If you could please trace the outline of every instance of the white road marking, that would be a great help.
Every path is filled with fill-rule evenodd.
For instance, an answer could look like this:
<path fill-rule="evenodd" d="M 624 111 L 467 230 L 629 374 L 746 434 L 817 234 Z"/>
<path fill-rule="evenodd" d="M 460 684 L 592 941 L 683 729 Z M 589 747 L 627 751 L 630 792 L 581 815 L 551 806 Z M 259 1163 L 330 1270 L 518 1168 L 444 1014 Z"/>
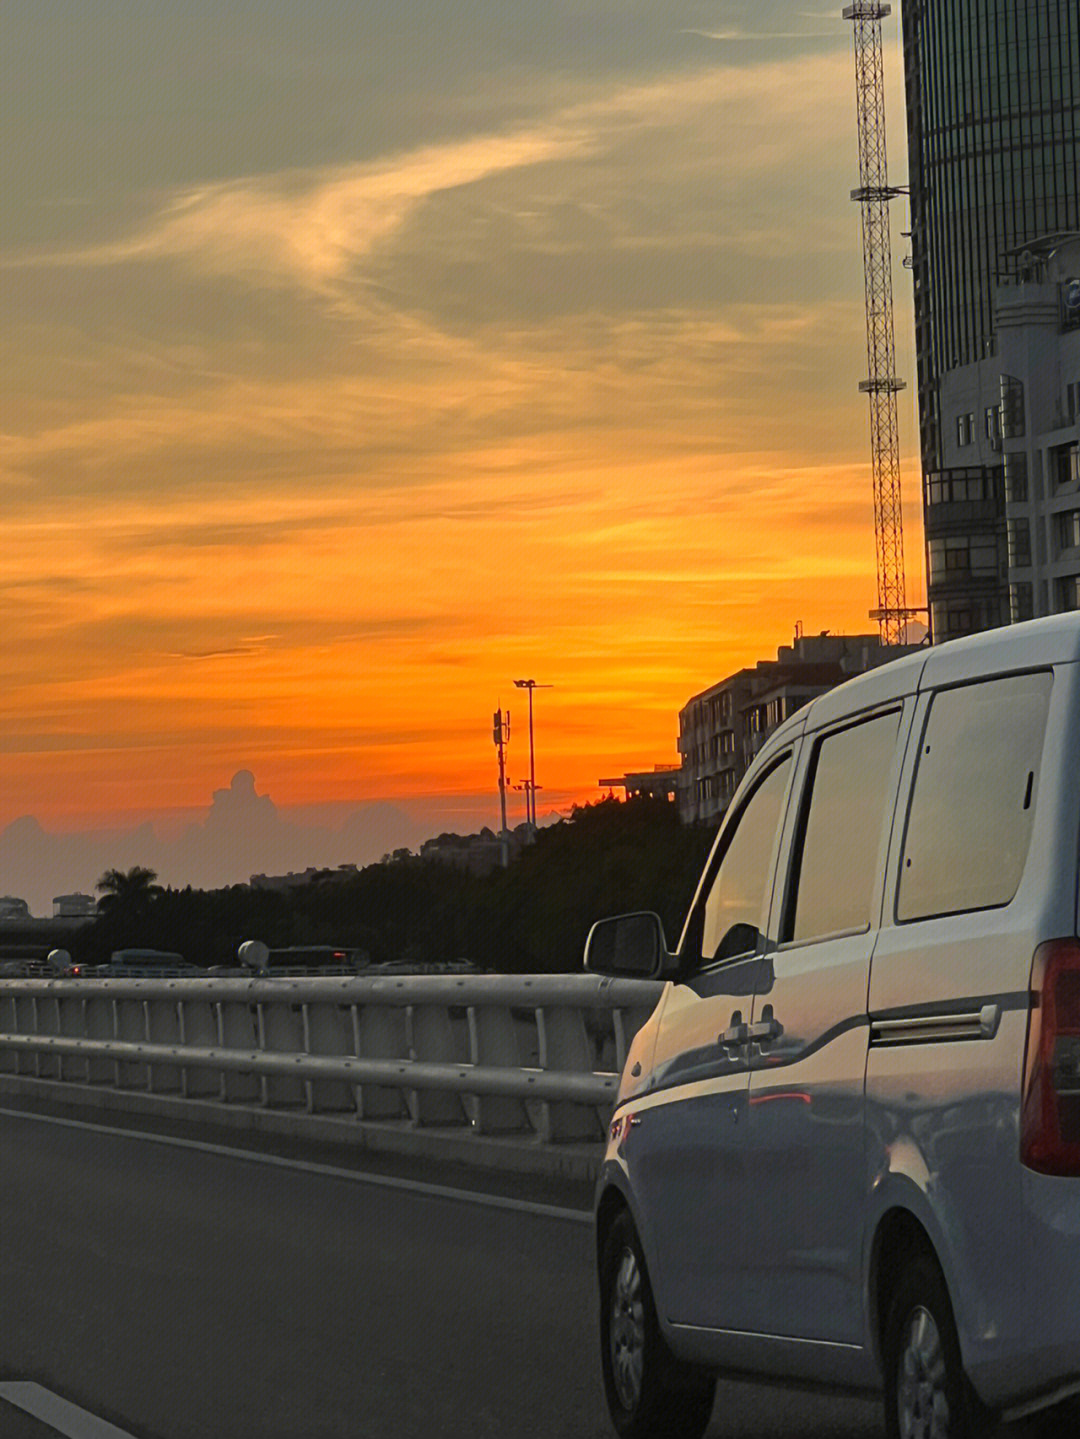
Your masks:
<path fill-rule="evenodd" d="M 134 1439 L 130 1434 L 35 1383 L 19 1381 L 0 1382 L 0 1399 L 22 1410 L 55 1429 L 67 1439 Z"/>
<path fill-rule="evenodd" d="M 379 1187 L 492 1208 L 592 1225 L 592 1214 L 585 1211 L 390 1176 L 379 1175 L 222 1145 L 25 1111 L 0 1107 L 0 1115 L 180 1148 Z"/>

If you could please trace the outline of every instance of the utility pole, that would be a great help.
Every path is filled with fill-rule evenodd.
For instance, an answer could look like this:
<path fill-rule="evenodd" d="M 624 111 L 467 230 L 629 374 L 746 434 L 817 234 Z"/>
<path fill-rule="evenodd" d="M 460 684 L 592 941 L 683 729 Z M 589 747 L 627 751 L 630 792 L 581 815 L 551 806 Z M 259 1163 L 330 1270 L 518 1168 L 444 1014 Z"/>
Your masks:
<path fill-rule="evenodd" d="M 513 682 L 516 687 L 529 690 L 529 738 L 530 760 L 530 777 L 527 790 L 527 821 L 531 832 L 534 837 L 537 828 L 536 809 L 535 749 L 534 742 L 533 693 L 536 688 L 552 688 L 551 684 L 541 684 L 533 679 L 520 679 Z"/>
<path fill-rule="evenodd" d="M 499 772 L 499 786 L 501 817 L 500 842 L 502 867 L 507 869 L 509 862 L 509 844 L 507 824 L 505 756 L 505 749 L 510 737 L 510 711 L 503 715 L 501 706 L 493 714 L 493 739 L 497 748 Z"/>
<path fill-rule="evenodd" d="M 888 183 L 881 20 L 891 13 L 891 5 L 874 0 L 857 0 L 843 9 L 843 18 L 853 21 L 858 125 L 860 186 L 850 194 L 861 206 L 868 364 L 868 378 L 859 384 L 859 390 L 869 395 L 874 502 L 878 608 L 870 614 L 879 621 L 881 641 L 886 645 L 901 645 L 906 639 L 908 618 L 919 611 L 909 609 L 906 602 L 897 408 L 896 393 L 906 386 L 894 375 L 895 355 L 889 201 L 906 190 Z"/>

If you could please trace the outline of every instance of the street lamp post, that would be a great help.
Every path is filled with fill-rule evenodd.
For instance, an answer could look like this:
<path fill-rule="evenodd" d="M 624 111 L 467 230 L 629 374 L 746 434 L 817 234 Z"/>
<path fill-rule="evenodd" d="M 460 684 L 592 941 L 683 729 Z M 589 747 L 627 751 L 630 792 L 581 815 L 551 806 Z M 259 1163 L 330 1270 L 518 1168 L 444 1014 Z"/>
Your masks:
<path fill-rule="evenodd" d="M 513 682 L 515 687 L 527 689 L 529 697 L 529 738 L 530 760 L 530 779 L 527 794 L 527 823 L 534 836 L 537 828 L 536 817 L 536 793 L 533 706 L 533 691 L 537 688 L 549 688 L 554 686 L 547 684 L 541 684 L 533 679 L 518 679 Z"/>

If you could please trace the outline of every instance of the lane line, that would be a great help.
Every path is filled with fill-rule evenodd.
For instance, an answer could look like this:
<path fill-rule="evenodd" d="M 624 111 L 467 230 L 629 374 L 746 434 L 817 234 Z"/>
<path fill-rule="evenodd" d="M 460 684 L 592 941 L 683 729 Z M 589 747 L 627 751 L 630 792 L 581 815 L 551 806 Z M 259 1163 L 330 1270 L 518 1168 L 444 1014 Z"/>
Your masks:
<path fill-rule="evenodd" d="M 38 1384 L 26 1381 L 0 1382 L 0 1399 L 40 1420 L 53 1428 L 66 1439 L 134 1439 L 131 1435 L 105 1420 L 76 1405 Z"/>
<path fill-rule="evenodd" d="M 334 1166 L 199 1141 L 7 1108 L 0 1106 L 0 1116 L 27 1120 L 184 1149 L 404 1192 L 582 1224 L 592 1225 L 591 1212 L 395 1177 L 371 1174 Z"/>

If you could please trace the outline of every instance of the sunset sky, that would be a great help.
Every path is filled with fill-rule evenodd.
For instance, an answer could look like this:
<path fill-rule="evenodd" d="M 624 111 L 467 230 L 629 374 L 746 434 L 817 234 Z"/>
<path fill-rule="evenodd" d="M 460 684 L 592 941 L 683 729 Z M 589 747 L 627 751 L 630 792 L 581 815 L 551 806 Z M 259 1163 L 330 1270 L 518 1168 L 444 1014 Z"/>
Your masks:
<path fill-rule="evenodd" d="M 2 12 L 0 475 L 4 504 L 0 826 L 29 813 L 54 832 L 197 811 L 243 767 L 280 809 L 391 800 L 447 829 L 498 822 L 491 713 L 500 701 L 513 710 L 510 779 L 527 777 L 526 705 L 511 681 L 528 676 L 555 686 L 536 695 L 540 816 L 597 794 L 596 779 L 676 757 L 677 710 L 695 692 L 790 641 L 794 627 L 865 633 L 875 597 L 862 286 L 851 27 L 833 6 L 812 9 L 788 0 L 282 0 L 7 1 Z M 903 394 L 909 602 L 922 601 L 911 391 Z M 893 179 L 905 178 L 896 16 L 887 22 Z M 911 378 L 909 279 L 896 263 L 899 368 Z M 893 211 L 897 263 L 907 214 Z"/>

